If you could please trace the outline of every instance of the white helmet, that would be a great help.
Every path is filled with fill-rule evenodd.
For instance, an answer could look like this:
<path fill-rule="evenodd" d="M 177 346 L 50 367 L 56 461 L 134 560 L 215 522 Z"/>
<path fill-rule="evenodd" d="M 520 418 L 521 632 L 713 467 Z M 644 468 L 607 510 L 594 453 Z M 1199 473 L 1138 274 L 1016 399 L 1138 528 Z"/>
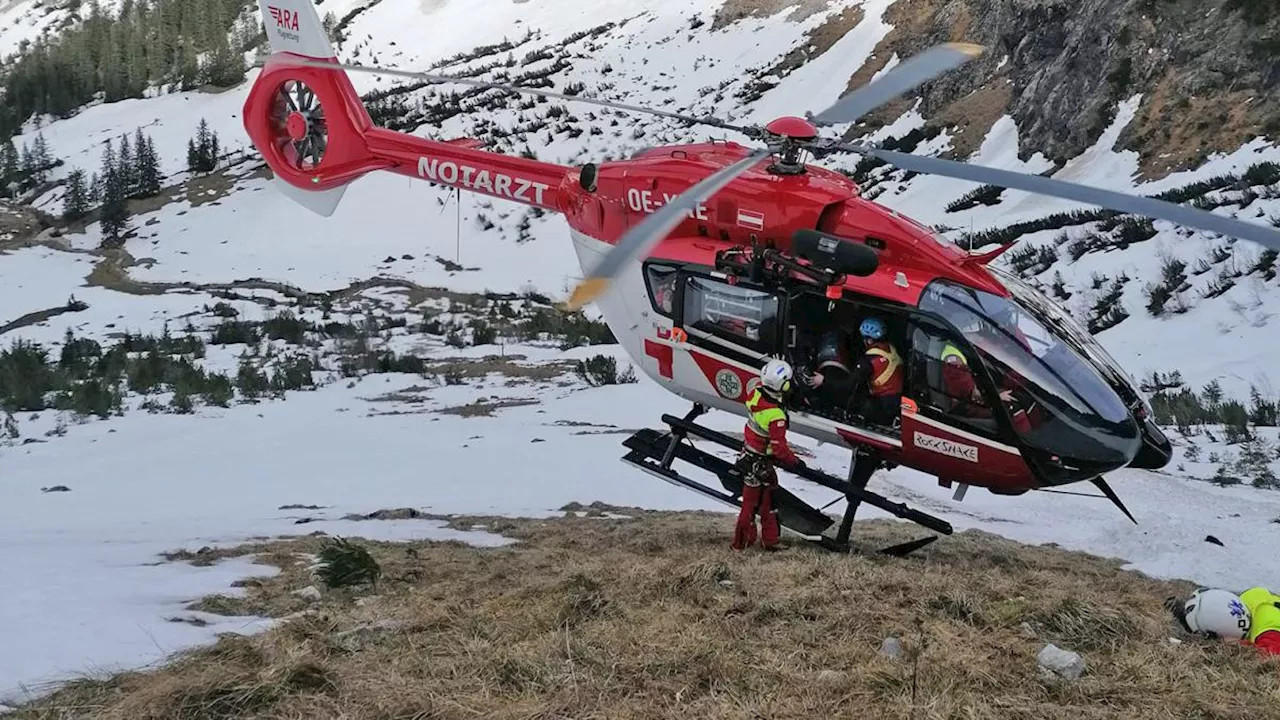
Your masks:
<path fill-rule="evenodd" d="M 769 394 L 780 395 L 788 390 L 793 376 L 793 370 L 790 364 L 780 359 L 772 359 L 763 368 L 760 375 L 762 386 Z"/>
<path fill-rule="evenodd" d="M 1199 589 L 1183 605 L 1183 620 L 1188 629 L 1195 633 L 1205 634 L 1230 639 L 1243 639 L 1247 634 L 1251 624 L 1250 614 L 1240 597 L 1228 591 L 1220 589 Z"/>

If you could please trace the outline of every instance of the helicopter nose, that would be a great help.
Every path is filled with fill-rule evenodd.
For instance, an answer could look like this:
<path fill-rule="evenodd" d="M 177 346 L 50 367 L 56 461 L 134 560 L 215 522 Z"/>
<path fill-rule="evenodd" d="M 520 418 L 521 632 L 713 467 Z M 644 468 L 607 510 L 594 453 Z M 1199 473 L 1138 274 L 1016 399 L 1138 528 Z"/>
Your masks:
<path fill-rule="evenodd" d="M 1129 463 L 1130 468 L 1154 470 L 1163 468 L 1171 462 L 1173 454 L 1171 442 L 1155 422 L 1153 418 L 1146 417 L 1141 420 L 1142 444 L 1134 459 Z"/>

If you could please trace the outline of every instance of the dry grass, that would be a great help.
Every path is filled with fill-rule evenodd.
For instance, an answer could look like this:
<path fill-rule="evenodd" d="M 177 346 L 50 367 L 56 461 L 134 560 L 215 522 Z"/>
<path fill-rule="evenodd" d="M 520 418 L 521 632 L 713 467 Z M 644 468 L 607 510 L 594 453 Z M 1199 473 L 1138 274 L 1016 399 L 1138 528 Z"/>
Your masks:
<path fill-rule="evenodd" d="M 429 370 L 438 374 L 463 378 L 482 378 L 495 373 L 509 378 L 543 382 L 552 380 L 572 371 L 577 365 L 572 361 L 558 361 L 531 365 L 519 364 L 526 357 L 522 355 L 511 355 L 506 357 L 492 356 L 470 359 L 446 359 L 429 363 Z"/>
<path fill-rule="evenodd" d="M 312 609 L 259 636 L 223 638 L 216 646 L 182 655 L 164 669 L 75 684 L 17 713 L 13 718 L 201 719 L 242 718 L 770 718 L 859 717 L 908 718 L 1274 718 L 1280 716 L 1275 684 L 1280 665 L 1246 647 L 1165 641 L 1173 630 L 1160 601 L 1190 588 L 1119 570 L 1119 563 L 1045 547 L 1028 547 L 973 531 L 942 540 L 914 557 L 836 556 L 800 543 L 776 554 L 734 553 L 727 547 L 732 520 L 727 515 L 598 508 L 630 515 L 622 520 L 572 516 L 548 521 L 471 518 L 454 523 L 462 528 L 480 523 L 522 541 L 506 548 L 477 549 L 456 543 L 368 544 L 382 566 L 382 580 L 373 591 L 328 591 Z M 285 566 L 286 573 L 251 584 L 244 606 L 293 613 L 298 607 L 292 592 L 310 583 L 300 559 L 318 550 L 318 537 L 254 547 Z M 1034 658 L 1047 641 L 1080 651 L 1087 660 L 1086 675 L 1072 684 L 1040 679 Z M 857 524 L 856 537 L 875 547 L 910 537 L 903 526 L 878 521 Z M 889 635 L 900 637 L 905 652 L 895 661 L 877 653 Z"/>
<path fill-rule="evenodd" d="M 495 411 L 506 408 L 526 406 L 539 404 L 539 400 L 532 398 L 513 398 L 515 399 L 493 400 L 488 401 L 477 400 L 464 405 L 447 407 L 436 411 L 441 414 L 452 415 L 463 417 L 492 417 Z"/>

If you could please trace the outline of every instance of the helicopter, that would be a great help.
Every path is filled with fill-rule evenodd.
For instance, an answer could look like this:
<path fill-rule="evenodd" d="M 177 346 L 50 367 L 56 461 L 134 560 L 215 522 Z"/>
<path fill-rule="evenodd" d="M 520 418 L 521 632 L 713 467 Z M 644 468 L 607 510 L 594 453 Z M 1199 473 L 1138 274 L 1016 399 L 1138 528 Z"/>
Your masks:
<path fill-rule="evenodd" d="M 1171 461 L 1172 446 L 1132 378 L 1066 311 L 1024 280 L 990 263 L 1014 243 L 983 252 L 969 252 L 908 216 L 862 197 L 851 177 L 806 161 L 841 152 L 876 158 L 899 168 L 1059 197 L 1280 248 L 1280 231 L 1151 198 L 819 136 L 819 128 L 854 123 L 868 112 L 979 55 L 983 48 L 963 43 L 943 44 L 911 57 L 817 113 L 782 117 L 759 127 L 556 92 L 450 76 L 339 62 L 311 0 L 258 0 L 271 51 L 244 102 L 243 125 L 283 194 L 320 216 L 331 216 L 351 182 L 380 170 L 562 214 L 584 274 L 565 306 L 572 311 L 594 302 L 620 344 L 649 379 L 694 405 L 683 417 L 663 414 L 664 431 L 646 428 L 625 439 L 623 462 L 732 508 L 740 506 L 744 478 L 733 462 L 693 446 L 693 437 L 739 452 L 743 441 L 695 422 L 711 408 L 742 416 L 765 362 L 780 357 L 803 369 L 814 354 L 820 327 L 854 336 L 861 318 L 882 318 L 906 376 L 897 419 L 880 423 L 846 406 L 816 403 L 802 391 L 788 397 L 789 431 L 851 450 L 850 470 L 844 479 L 809 467 L 782 469 L 841 494 L 847 504 L 839 522 L 780 486 L 772 499 L 781 526 L 823 547 L 848 551 L 853 518 L 863 502 L 946 536 L 954 531 L 948 522 L 866 489 L 879 468 L 906 466 L 934 477 L 960 501 L 971 486 L 1010 496 L 1087 481 L 1136 523 L 1104 476 L 1121 468 L 1161 469 Z M 573 167 L 486 151 L 478 138 L 434 140 L 376 127 L 350 80 L 351 71 L 551 97 L 739 132 L 760 147 L 720 140 L 647 148 L 628 158 Z M 962 356 L 971 381 L 963 397 L 949 389 L 942 354 L 948 348 Z M 717 477 L 719 488 L 675 469 L 676 459 Z M 937 539 L 935 535 L 881 550 L 903 556 Z"/>

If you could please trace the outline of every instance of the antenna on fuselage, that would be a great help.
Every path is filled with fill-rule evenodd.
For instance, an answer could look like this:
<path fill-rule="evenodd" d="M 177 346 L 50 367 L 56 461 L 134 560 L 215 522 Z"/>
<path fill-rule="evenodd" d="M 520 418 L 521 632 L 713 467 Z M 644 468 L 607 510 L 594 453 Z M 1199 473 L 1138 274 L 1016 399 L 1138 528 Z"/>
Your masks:
<path fill-rule="evenodd" d="M 461 270 L 460 255 L 460 224 L 461 202 L 461 188 L 451 187 L 447 189 L 446 199 L 442 208 L 441 215 L 447 207 L 452 198 L 457 197 L 455 226 L 455 262 Z"/>

